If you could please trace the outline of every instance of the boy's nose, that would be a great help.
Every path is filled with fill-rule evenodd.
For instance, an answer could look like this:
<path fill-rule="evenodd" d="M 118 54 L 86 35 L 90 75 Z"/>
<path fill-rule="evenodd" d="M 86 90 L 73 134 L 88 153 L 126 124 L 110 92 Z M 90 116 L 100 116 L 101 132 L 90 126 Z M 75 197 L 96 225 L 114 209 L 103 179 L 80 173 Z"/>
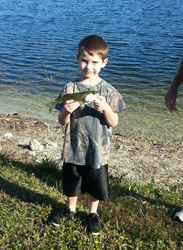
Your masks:
<path fill-rule="evenodd" d="M 90 62 L 88 62 L 87 67 L 89 70 L 92 66 L 92 63 Z"/>

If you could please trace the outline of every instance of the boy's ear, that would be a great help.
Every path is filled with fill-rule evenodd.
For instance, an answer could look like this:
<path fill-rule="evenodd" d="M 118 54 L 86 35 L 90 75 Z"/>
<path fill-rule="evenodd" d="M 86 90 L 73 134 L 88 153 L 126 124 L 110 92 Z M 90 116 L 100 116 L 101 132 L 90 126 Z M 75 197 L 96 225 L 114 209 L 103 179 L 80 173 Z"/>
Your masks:
<path fill-rule="evenodd" d="M 108 62 L 108 59 L 106 59 L 108 58 L 104 59 L 102 64 L 102 68 L 104 68 Z"/>

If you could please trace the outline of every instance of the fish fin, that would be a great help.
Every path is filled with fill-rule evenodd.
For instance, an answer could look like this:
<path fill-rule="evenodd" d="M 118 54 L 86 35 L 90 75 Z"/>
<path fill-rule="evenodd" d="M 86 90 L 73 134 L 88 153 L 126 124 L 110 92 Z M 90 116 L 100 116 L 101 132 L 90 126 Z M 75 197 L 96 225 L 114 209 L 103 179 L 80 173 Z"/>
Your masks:
<path fill-rule="evenodd" d="M 67 92 L 63 92 L 61 96 L 62 97 L 68 94 Z"/>
<path fill-rule="evenodd" d="M 51 113 L 52 109 L 53 111 L 54 105 L 53 101 L 50 102 L 49 101 L 46 105 L 46 107 L 50 108 L 49 109 L 49 113 Z"/>
<path fill-rule="evenodd" d="M 85 106 L 85 99 L 84 97 L 82 101 L 80 101 L 80 105 L 83 109 Z"/>

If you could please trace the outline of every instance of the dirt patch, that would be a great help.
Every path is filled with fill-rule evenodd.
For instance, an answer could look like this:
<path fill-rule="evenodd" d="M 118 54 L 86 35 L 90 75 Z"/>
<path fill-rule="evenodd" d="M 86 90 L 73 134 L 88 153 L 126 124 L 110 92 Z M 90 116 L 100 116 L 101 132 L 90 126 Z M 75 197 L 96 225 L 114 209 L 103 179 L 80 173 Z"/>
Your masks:
<path fill-rule="evenodd" d="M 153 180 L 155 185 L 169 188 L 176 185 L 181 189 L 183 188 L 183 142 L 165 141 L 156 141 L 151 138 L 138 137 L 125 135 L 120 132 L 113 132 L 111 152 L 109 168 L 111 174 L 123 176 L 129 178 L 133 181 L 137 181 L 143 183 L 147 183 Z M 17 114 L 5 116 L 1 114 L 0 118 L 0 152 L 18 161 L 40 161 L 45 158 L 62 163 L 60 162 L 61 150 L 62 152 L 64 134 L 61 126 L 52 126 L 40 121 L 32 119 L 23 119 Z"/>

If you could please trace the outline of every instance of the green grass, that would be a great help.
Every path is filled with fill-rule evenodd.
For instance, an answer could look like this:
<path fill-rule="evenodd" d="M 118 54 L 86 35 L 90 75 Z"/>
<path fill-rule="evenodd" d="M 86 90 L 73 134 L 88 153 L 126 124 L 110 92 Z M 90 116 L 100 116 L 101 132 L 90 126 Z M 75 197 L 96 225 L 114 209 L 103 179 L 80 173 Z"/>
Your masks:
<path fill-rule="evenodd" d="M 4 155 L 0 155 L 0 249 L 83 249 L 111 249 L 141 249 L 145 250 L 156 249 L 183 249 L 183 224 L 176 222 L 172 220 L 175 212 L 179 210 L 183 204 L 183 200 L 176 187 L 169 191 L 166 189 L 155 188 L 153 182 L 146 185 L 135 183 L 131 183 L 129 179 L 118 178 L 110 176 L 110 200 L 107 202 L 101 202 L 98 211 L 101 217 L 102 230 L 98 236 L 89 235 L 86 231 L 86 224 L 85 220 L 88 210 L 88 196 L 86 195 L 79 197 L 78 202 L 78 215 L 76 219 L 63 223 L 60 227 L 56 228 L 50 224 L 50 219 L 54 212 L 65 206 L 66 198 L 62 193 L 61 176 L 61 171 L 58 165 L 53 162 L 47 161 L 40 163 L 27 164 L 14 161 Z"/>

